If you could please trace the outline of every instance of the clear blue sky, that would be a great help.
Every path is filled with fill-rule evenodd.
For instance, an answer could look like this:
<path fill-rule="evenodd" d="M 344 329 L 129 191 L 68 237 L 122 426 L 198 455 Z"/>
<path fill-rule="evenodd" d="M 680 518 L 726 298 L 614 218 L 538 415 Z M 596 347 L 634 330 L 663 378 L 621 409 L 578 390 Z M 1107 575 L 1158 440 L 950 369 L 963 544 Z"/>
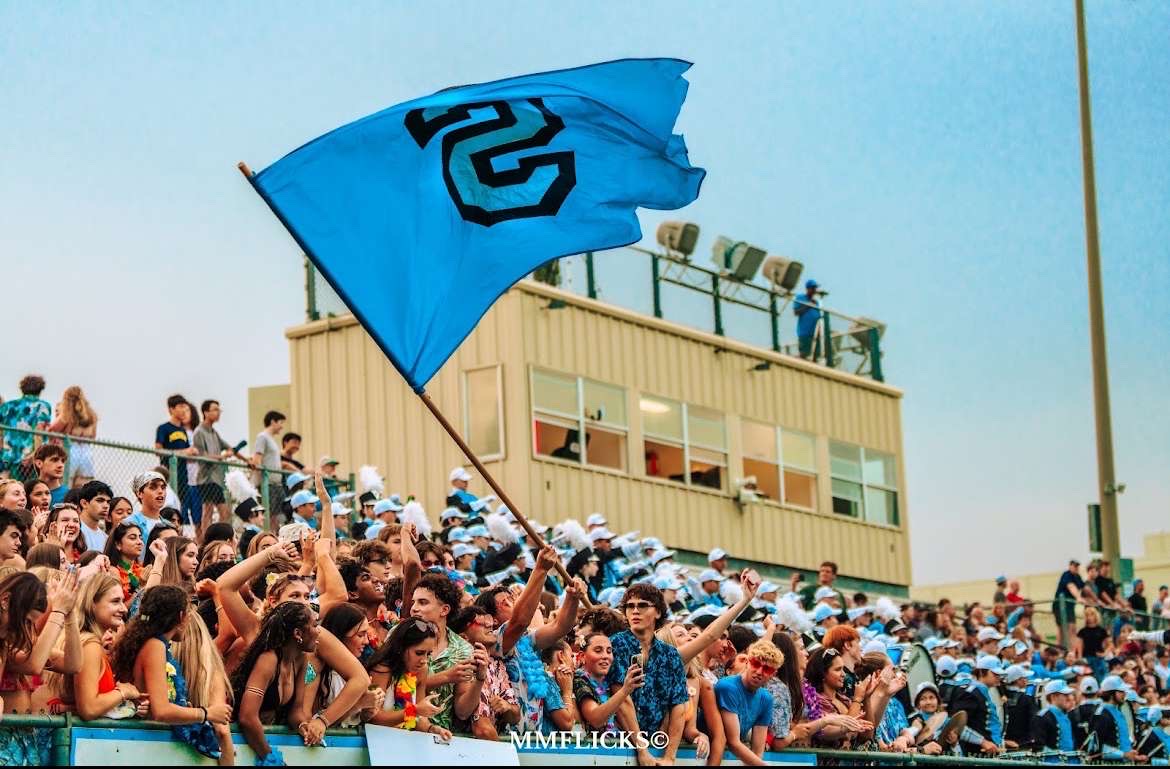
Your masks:
<path fill-rule="evenodd" d="M 1057 569 L 1069 554 L 1085 552 L 1085 507 L 1096 485 L 1087 326 L 1073 6 L 1067 3 L 930 2 L 575 3 L 120 4 L 7 2 L 0 5 L 0 94 L 4 125 L 0 153 L 0 227 L 9 333 L 0 365 L 0 393 L 11 398 L 20 375 L 34 369 L 48 376 L 50 398 L 75 381 L 92 393 L 106 437 L 148 442 L 170 391 L 223 400 L 227 436 L 244 435 L 247 386 L 289 381 L 284 328 L 303 317 L 299 252 L 233 168 L 241 158 L 257 169 L 320 133 L 388 105 L 452 85 L 627 56 L 675 56 L 693 61 L 690 94 L 680 121 L 694 161 L 710 171 L 700 199 L 681 215 L 704 226 L 703 250 L 721 232 L 797 257 L 832 293 L 832 306 L 886 321 L 887 380 L 905 389 L 904 428 L 915 579 L 921 582 Z M 1170 137 L 1170 3 L 1089 1 L 1088 23 L 1115 434 L 1125 550 L 1138 552 L 1141 534 L 1166 527 L 1170 505 L 1170 421 L 1164 403 L 1170 372 Z M 607 261 L 601 270 L 604 290 L 634 268 Z M 642 219 L 651 239 L 660 215 Z"/>

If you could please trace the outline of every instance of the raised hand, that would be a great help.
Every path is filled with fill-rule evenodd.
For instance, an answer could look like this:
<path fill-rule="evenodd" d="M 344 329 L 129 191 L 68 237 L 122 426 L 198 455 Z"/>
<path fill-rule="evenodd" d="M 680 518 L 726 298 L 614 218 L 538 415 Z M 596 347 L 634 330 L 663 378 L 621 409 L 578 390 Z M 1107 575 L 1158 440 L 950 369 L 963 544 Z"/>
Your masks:
<path fill-rule="evenodd" d="M 167 552 L 165 540 L 160 538 L 151 543 L 150 550 L 154 557 L 154 561 L 160 568 L 167 561 Z"/>
<path fill-rule="evenodd" d="M 270 562 L 282 557 L 287 560 L 295 560 L 298 556 L 295 545 L 291 542 L 279 542 L 264 549 Z"/>
<path fill-rule="evenodd" d="M 68 616 L 73 610 L 77 596 L 78 574 L 74 571 L 69 571 L 56 579 L 50 588 L 48 596 L 48 602 L 52 610 L 62 610 Z"/>
<path fill-rule="evenodd" d="M 555 549 L 551 545 L 545 544 L 538 553 L 536 561 L 536 568 L 546 572 L 554 568 L 559 561 L 559 557 Z"/>

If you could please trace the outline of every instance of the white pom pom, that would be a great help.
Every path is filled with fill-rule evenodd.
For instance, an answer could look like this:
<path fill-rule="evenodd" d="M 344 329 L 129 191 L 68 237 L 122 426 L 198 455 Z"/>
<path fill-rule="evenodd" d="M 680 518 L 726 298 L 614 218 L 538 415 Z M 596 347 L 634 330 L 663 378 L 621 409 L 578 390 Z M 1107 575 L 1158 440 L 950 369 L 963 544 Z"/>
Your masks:
<path fill-rule="evenodd" d="M 576 552 L 579 552 L 591 546 L 588 535 L 583 526 L 576 519 L 569 519 L 559 524 L 559 529 Z"/>
<path fill-rule="evenodd" d="M 225 479 L 225 484 L 232 498 L 237 504 L 251 498 L 258 500 L 261 498 L 259 492 L 242 470 L 238 469 L 233 469 L 226 474 Z"/>
<path fill-rule="evenodd" d="M 776 623 L 796 633 L 810 633 L 813 629 L 813 623 L 799 605 L 789 597 L 785 596 L 778 599 L 776 604 L 777 610 L 775 617 Z"/>
<path fill-rule="evenodd" d="M 889 597 L 882 596 L 878 598 L 874 606 L 874 614 L 884 622 L 900 617 L 900 610 Z"/>
<path fill-rule="evenodd" d="M 518 542 L 519 539 L 509 520 L 499 514 L 488 514 L 484 520 L 487 527 L 492 538 L 505 545 Z"/>
<path fill-rule="evenodd" d="M 384 492 L 384 479 L 379 475 L 376 467 L 367 465 L 364 465 L 359 468 L 359 485 L 363 493 L 368 492 L 375 492 L 380 498 Z"/>
<path fill-rule="evenodd" d="M 399 516 L 400 522 L 404 524 L 413 524 L 421 536 L 428 539 L 432 533 L 432 525 L 422 505 L 416 501 L 412 500 L 405 505 Z"/>

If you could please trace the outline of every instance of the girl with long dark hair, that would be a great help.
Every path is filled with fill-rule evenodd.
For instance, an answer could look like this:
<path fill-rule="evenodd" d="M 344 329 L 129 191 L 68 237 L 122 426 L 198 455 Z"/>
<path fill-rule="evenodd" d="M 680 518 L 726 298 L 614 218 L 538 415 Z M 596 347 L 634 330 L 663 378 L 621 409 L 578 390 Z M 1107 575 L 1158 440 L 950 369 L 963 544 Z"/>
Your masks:
<path fill-rule="evenodd" d="M 439 630 L 433 623 L 409 617 L 397 625 L 368 663 L 372 683 L 387 692 L 382 711 L 374 716 L 371 722 L 380 725 L 438 734 L 446 739 L 451 737 L 450 731 L 430 723 L 430 718 L 441 711 L 433 701 L 434 695 L 427 696 L 427 679 L 429 659 L 435 648 Z"/>
<path fill-rule="evenodd" d="M 232 687 L 237 705 L 236 716 L 240 729 L 257 756 L 257 765 L 283 765 L 283 756 L 268 744 L 263 727 L 267 724 L 295 724 L 296 720 L 294 711 L 299 695 L 302 700 L 309 657 L 317 648 L 319 630 L 315 616 L 308 606 L 299 602 L 288 601 L 278 605 L 266 615 L 253 641 L 232 677 Z M 301 722 L 301 733 L 308 745 L 307 725 Z M 319 712 L 312 719 L 320 724 L 324 720 Z M 318 725 L 318 729 L 323 736 L 324 727 Z"/>
<path fill-rule="evenodd" d="M 223 755 L 212 725 L 227 725 L 231 718 L 231 707 L 224 703 L 193 707 L 188 702 L 188 684 L 181 665 L 171 651 L 171 642 L 181 640 L 190 602 L 186 591 L 177 586 L 165 585 L 146 589 L 141 601 L 139 614 L 128 624 L 113 650 L 112 667 L 117 680 L 131 682 L 149 697 L 151 719 L 172 724 L 174 735 L 204 755 L 218 759 Z"/>

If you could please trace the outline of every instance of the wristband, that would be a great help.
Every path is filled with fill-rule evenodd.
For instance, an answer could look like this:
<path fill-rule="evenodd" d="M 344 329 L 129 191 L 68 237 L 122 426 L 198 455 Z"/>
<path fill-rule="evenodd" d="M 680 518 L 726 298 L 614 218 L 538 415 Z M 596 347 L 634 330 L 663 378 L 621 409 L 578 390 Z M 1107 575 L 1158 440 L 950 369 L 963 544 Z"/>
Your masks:
<path fill-rule="evenodd" d="M 208 723 L 208 713 L 207 708 L 203 706 L 199 706 L 202 712 L 203 716 L 201 723 L 205 724 Z"/>
<path fill-rule="evenodd" d="M 327 729 L 330 725 L 324 714 L 323 710 L 314 714 L 313 719 L 319 719 Z"/>

